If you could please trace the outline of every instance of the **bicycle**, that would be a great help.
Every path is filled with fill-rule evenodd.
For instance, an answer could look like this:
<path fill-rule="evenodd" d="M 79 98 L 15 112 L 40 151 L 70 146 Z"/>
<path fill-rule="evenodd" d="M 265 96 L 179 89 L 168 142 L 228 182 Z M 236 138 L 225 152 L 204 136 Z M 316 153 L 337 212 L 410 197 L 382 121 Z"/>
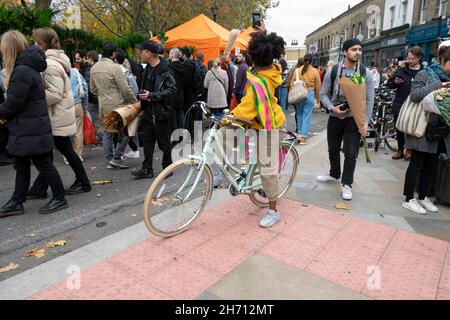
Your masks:
<path fill-rule="evenodd" d="M 242 195 L 248 196 L 255 205 L 261 208 L 269 207 L 269 202 L 263 190 L 259 170 L 257 164 L 249 164 L 241 169 L 231 164 L 225 155 L 222 144 L 218 142 L 218 131 L 221 127 L 220 123 L 225 119 L 229 126 L 242 130 L 247 130 L 240 124 L 251 125 L 248 121 L 227 115 L 220 119 L 209 112 L 205 102 L 196 102 L 195 105 L 200 108 L 205 116 L 213 123 L 201 153 L 189 156 L 174 163 L 163 171 L 155 180 L 150 187 L 144 203 L 144 219 L 146 227 L 156 236 L 165 237 L 173 237 L 186 231 L 195 222 L 211 199 L 214 190 L 213 181 L 213 171 L 207 159 L 213 159 L 229 183 L 229 192 L 234 197 Z M 280 161 L 278 170 L 280 178 L 280 199 L 289 191 L 297 174 L 299 162 L 299 154 L 295 147 L 298 143 L 294 136 L 284 140 L 280 149 Z M 173 176 L 181 177 L 182 183 L 178 183 L 173 179 L 168 179 Z M 215 149 L 219 154 L 213 153 Z"/>
<path fill-rule="evenodd" d="M 396 152 L 398 151 L 397 144 L 397 133 L 396 128 L 395 119 L 392 108 L 392 101 L 388 101 L 388 98 L 382 99 L 383 96 L 376 98 L 374 110 L 373 114 L 371 118 L 369 126 L 372 130 L 375 135 L 374 151 L 378 152 L 380 145 L 384 142 L 385 144 L 391 151 Z"/>

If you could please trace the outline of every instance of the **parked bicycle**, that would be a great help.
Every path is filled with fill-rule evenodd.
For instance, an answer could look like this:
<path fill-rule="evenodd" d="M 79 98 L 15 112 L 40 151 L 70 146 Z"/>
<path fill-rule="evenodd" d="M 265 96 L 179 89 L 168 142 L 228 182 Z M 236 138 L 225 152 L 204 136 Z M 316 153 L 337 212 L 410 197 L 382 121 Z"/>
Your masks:
<path fill-rule="evenodd" d="M 398 152 L 396 125 L 392 107 L 393 101 L 395 95 L 393 91 L 385 87 L 382 87 L 376 91 L 373 114 L 369 125 L 370 129 L 370 133 L 369 138 L 374 138 L 375 140 L 373 145 L 375 153 L 379 151 L 380 146 L 384 144 L 389 149 L 394 152 Z"/>
<path fill-rule="evenodd" d="M 201 109 L 206 118 L 211 120 L 212 125 L 202 152 L 185 158 L 174 163 L 163 171 L 155 180 L 148 191 L 144 206 L 144 220 L 147 227 L 153 234 L 163 237 L 172 237 L 184 232 L 191 226 L 200 215 L 211 198 L 214 190 L 213 181 L 213 172 L 208 160 L 213 160 L 218 166 L 230 185 L 229 190 L 233 197 L 243 195 L 249 196 L 252 202 L 258 207 L 265 208 L 269 206 L 269 202 L 263 190 L 259 169 L 257 165 L 251 163 L 240 169 L 230 163 L 228 159 L 218 136 L 219 129 L 224 121 L 230 126 L 245 131 L 246 129 L 242 124 L 248 127 L 251 123 L 245 120 L 229 115 L 225 115 L 220 119 L 211 113 L 204 102 L 196 102 L 194 106 Z M 295 147 L 298 143 L 295 135 L 288 135 L 280 148 L 279 161 L 280 192 L 279 199 L 284 197 L 291 187 L 297 174 L 299 162 L 299 155 Z M 172 176 L 177 178 L 167 179 Z"/>

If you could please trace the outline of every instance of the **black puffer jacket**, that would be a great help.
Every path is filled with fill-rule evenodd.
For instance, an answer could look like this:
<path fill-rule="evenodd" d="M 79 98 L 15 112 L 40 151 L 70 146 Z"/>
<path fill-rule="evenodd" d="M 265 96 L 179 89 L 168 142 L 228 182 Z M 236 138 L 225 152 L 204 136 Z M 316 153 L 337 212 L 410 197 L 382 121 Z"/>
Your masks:
<path fill-rule="evenodd" d="M 150 91 L 149 101 L 142 101 L 141 104 L 145 113 L 149 114 L 157 121 L 161 121 L 170 119 L 173 113 L 172 100 L 177 93 L 177 87 L 175 79 L 170 69 L 163 61 L 151 71 L 149 65 L 146 67 L 143 78 L 142 89 Z M 154 90 L 151 89 L 151 79 L 153 75 L 155 77 Z"/>
<path fill-rule="evenodd" d="M 52 129 L 48 113 L 44 86 L 40 72 L 46 71 L 47 66 L 45 53 L 38 47 L 32 46 L 17 57 L 15 66 L 8 89 L 5 103 L 0 105 L 0 117 L 7 120 L 7 125 L 10 134 L 8 144 L 8 149 L 11 154 L 15 156 L 29 156 L 40 155 L 51 152 L 54 144 L 53 141 Z"/>

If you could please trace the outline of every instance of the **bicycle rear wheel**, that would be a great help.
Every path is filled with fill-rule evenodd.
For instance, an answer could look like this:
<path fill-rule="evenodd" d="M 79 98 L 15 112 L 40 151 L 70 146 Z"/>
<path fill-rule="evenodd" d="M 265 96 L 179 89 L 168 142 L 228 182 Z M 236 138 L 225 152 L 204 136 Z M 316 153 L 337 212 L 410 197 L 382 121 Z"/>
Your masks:
<path fill-rule="evenodd" d="M 172 164 L 157 177 L 151 186 L 147 194 L 144 205 L 144 221 L 149 231 L 155 235 L 162 237 L 172 237 L 186 231 L 190 226 L 198 217 L 211 197 L 212 192 L 213 178 L 211 169 L 207 164 L 202 172 L 199 160 L 184 159 Z"/>
<path fill-rule="evenodd" d="M 295 147 L 291 147 L 292 144 L 284 143 L 280 151 L 279 183 L 280 187 L 280 193 L 278 199 L 283 198 L 288 191 L 289 191 L 293 184 L 297 175 L 299 162 L 299 156 L 298 152 Z M 251 193 L 249 197 L 254 204 L 259 207 L 264 208 L 269 207 L 269 201 L 264 191 L 262 188 Z M 261 184 L 259 167 L 256 165 L 250 177 L 250 184 L 252 185 Z"/>
<path fill-rule="evenodd" d="M 386 116 L 387 120 L 385 126 L 385 132 L 383 132 L 384 136 L 386 136 L 385 141 L 386 145 L 390 150 L 394 152 L 398 152 L 397 134 L 396 125 L 394 119 L 394 115 L 391 114 Z"/>

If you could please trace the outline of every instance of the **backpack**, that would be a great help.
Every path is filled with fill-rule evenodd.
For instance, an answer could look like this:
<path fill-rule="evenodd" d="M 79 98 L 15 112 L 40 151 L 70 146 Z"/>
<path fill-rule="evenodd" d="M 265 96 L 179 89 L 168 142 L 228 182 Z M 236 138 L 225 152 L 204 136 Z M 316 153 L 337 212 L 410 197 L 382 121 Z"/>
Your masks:
<path fill-rule="evenodd" d="M 196 60 L 194 61 L 195 67 L 193 89 L 195 93 L 202 93 L 204 90 L 204 82 L 206 75 L 206 68 L 202 65 L 200 61 Z"/>
<path fill-rule="evenodd" d="M 427 141 L 431 143 L 440 141 L 440 140 L 446 138 L 449 133 L 449 128 L 447 124 L 442 116 L 431 112 L 426 131 L 426 137 Z"/>

